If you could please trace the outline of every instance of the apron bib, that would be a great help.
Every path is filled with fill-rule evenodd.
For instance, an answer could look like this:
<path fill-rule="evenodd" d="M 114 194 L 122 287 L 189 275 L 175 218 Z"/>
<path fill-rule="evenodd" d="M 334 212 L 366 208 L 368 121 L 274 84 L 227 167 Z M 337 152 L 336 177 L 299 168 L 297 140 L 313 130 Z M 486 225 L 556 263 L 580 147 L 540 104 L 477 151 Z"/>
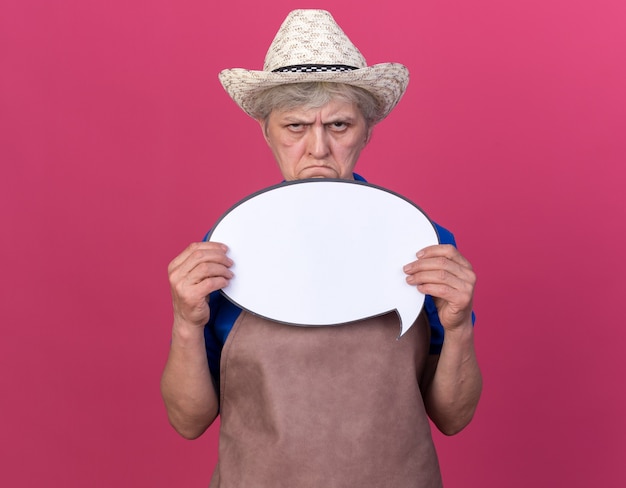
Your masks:
<path fill-rule="evenodd" d="M 326 327 L 299 327 L 273 322 L 243 311 L 235 323 L 223 349 L 221 361 L 219 458 L 210 488 L 380 488 L 441 488 L 440 471 L 420 390 L 420 382 L 429 346 L 429 327 L 422 314 L 405 335 L 397 339 L 400 329 L 396 313 L 391 313 L 345 325 Z"/>

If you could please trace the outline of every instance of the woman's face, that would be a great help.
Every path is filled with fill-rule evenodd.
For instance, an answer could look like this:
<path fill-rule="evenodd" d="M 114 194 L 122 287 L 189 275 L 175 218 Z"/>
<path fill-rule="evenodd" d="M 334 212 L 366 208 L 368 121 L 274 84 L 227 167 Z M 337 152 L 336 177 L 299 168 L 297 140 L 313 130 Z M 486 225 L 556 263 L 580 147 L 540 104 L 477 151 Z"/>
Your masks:
<path fill-rule="evenodd" d="M 353 170 L 361 151 L 369 141 L 371 130 L 358 107 L 353 103 L 339 99 L 335 99 L 320 108 L 296 108 L 272 112 L 266 121 L 259 121 L 263 129 L 266 140 L 273 154 L 286 181 L 308 178 L 328 178 L 353 179 Z"/>

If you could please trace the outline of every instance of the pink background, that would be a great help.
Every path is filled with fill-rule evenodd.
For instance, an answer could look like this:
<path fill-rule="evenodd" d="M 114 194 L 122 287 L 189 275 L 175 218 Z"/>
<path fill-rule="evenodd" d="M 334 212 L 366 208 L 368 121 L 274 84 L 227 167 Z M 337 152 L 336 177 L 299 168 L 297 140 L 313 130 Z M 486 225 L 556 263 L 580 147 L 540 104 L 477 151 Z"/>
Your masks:
<path fill-rule="evenodd" d="M 228 67 L 260 68 L 269 43 L 288 10 L 301 6 L 328 7 L 370 62 L 400 61 L 413 73 L 408 92 L 394 113 L 378 127 L 357 168 L 372 182 L 409 196 L 438 222 L 454 230 L 461 248 L 480 274 L 476 297 L 477 344 L 486 387 L 474 423 L 457 437 L 435 436 L 447 487 L 621 487 L 626 485 L 625 453 L 624 322 L 624 165 L 626 161 L 626 3 L 622 0 L 445 1 L 315 2 L 231 0 L 227 2 L 187 1 L 3 0 L 0 9 L 0 206 L 2 229 L 0 376 L 0 485 L 14 487 L 207 486 L 215 461 L 216 429 L 194 442 L 181 440 L 168 425 L 159 392 L 159 378 L 168 350 L 171 316 L 166 270 L 168 262 L 191 241 L 200 239 L 213 222 L 238 199 L 281 179 L 256 125 L 235 106 L 217 82 L 218 70 Z"/>

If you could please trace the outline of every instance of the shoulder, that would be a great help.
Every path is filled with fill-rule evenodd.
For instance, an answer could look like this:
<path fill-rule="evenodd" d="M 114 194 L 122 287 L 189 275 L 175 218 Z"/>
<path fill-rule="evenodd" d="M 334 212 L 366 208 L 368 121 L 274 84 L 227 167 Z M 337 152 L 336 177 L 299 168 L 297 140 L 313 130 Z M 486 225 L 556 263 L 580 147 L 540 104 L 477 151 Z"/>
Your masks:
<path fill-rule="evenodd" d="M 450 244 L 456 246 L 456 242 L 453 233 L 447 229 L 440 225 L 435 222 L 432 222 L 437 232 L 439 239 L 440 244 Z"/>

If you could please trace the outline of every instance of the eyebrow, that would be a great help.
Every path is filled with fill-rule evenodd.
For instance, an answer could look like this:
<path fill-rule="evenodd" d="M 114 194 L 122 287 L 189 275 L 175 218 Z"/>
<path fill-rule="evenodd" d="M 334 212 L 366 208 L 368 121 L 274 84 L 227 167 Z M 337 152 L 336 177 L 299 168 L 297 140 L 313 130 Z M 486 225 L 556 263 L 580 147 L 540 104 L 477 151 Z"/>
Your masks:
<path fill-rule="evenodd" d="M 279 117 L 280 122 L 284 123 L 293 124 L 310 124 L 314 122 L 315 118 L 312 119 L 304 115 L 286 114 Z M 346 123 L 353 124 L 355 120 L 355 117 L 351 115 L 341 113 L 331 114 L 327 120 L 323 120 L 322 122 L 324 125 L 338 122 L 342 122 Z"/>
<path fill-rule="evenodd" d="M 285 123 L 309 124 L 313 121 L 315 120 L 304 116 L 298 115 L 291 115 L 287 114 L 280 117 L 279 118 L 280 122 Z"/>

